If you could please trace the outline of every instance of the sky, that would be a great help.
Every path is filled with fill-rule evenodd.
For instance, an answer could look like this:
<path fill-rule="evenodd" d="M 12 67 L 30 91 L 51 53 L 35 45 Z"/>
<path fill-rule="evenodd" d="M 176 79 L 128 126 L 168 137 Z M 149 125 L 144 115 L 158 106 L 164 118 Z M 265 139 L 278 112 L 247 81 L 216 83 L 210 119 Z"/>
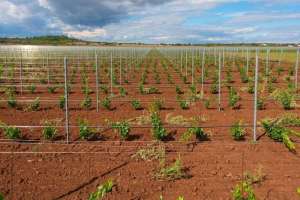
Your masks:
<path fill-rule="evenodd" d="M 0 37 L 25 37 L 47 35 L 65 35 L 81 39 L 93 41 L 122 42 L 165 43 L 235 43 L 266 42 L 287 43 L 300 42 L 300 0 L 0 0 Z"/>

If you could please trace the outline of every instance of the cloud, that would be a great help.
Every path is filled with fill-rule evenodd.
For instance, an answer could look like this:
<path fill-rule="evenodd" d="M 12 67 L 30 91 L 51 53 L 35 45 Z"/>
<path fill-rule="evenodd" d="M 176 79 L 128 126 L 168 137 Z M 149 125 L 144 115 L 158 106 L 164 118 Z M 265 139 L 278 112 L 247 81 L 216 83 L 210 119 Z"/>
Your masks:
<path fill-rule="evenodd" d="M 280 1 L 276 0 L 187 0 L 76 0 L 0 0 L 0 9 L 6 11 L 0 13 L 0 36 L 27 36 L 51 34 L 63 34 L 82 39 L 102 41 L 158 43 L 194 43 L 217 42 L 252 42 L 264 40 L 269 41 L 299 41 L 300 14 L 296 11 L 300 9 L 299 1 L 295 0 Z"/>
<path fill-rule="evenodd" d="M 40 6 L 48 10 L 51 14 L 65 23 L 71 25 L 76 25 L 96 27 L 101 27 L 105 25 L 113 23 L 117 23 L 124 19 L 128 17 L 130 12 L 145 6 L 149 5 L 154 6 L 163 4 L 172 0 L 166 0 L 162 1 L 158 0 L 127 0 L 123 1 L 115 0 L 65 0 L 38 0 Z"/>
<path fill-rule="evenodd" d="M 6 24 L 13 23 L 20 23 L 25 19 L 31 16 L 31 14 L 29 10 L 26 6 L 22 5 L 17 5 L 11 2 L 6 0 L 2 0 L 1 2 L 0 0 L 0 11 L 1 9 L 0 16 L 0 23 Z"/>

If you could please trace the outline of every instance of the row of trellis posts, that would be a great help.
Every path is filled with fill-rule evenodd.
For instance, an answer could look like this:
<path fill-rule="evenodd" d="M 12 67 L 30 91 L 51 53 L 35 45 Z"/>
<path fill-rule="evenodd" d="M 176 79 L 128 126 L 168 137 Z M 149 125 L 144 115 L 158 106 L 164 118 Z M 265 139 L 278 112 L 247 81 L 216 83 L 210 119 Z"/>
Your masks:
<path fill-rule="evenodd" d="M 194 59 L 195 51 L 199 51 L 199 63 L 201 57 L 201 93 L 203 93 L 204 87 L 204 73 L 205 59 L 207 55 L 214 56 L 214 64 L 217 65 L 218 63 L 218 108 L 221 112 L 221 75 L 222 67 L 224 67 L 225 53 L 227 51 L 232 51 L 232 59 L 236 59 L 233 57 L 239 52 L 240 48 L 213 48 L 209 47 L 201 48 L 197 47 L 195 48 L 191 48 L 159 47 L 158 50 L 167 58 L 171 61 L 173 65 L 180 66 L 181 73 L 183 69 L 183 58 L 185 52 L 185 73 L 187 77 L 188 71 L 188 51 L 192 52 L 191 53 L 191 60 L 192 84 L 194 84 Z M 246 70 L 248 75 L 249 65 L 249 52 L 255 51 L 255 67 L 254 90 L 253 123 L 253 141 L 256 141 L 257 137 L 256 129 L 257 127 L 257 109 L 258 83 L 259 61 L 259 56 L 258 54 L 260 50 L 259 48 L 241 48 L 241 51 L 246 54 Z M 66 141 L 68 144 L 70 139 L 69 136 L 69 103 L 68 80 L 68 57 L 64 56 L 63 60 L 64 70 L 64 85 L 65 107 L 65 127 Z M 97 51 L 92 49 L 94 52 L 94 57 L 96 80 L 96 109 L 99 113 L 99 72 L 98 55 Z M 142 48 L 139 53 L 139 48 L 136 48 L 133 52 L 138 52 L 132 55 L 128 54 L 126 56 L 135 56 L 136 64 L 144 59 L 146 55 L 150 50 L 150 48 Z M 295 76 L 295 86 L 297 90 L 298 84 L 298 76 L 299 54 L 299 49 L 296 49 Z M 110 88 L 112 94 L 112 90 L 113 84 L 112 85 L 113 64 L 113 55 L 114 51 L 110 50 L 110 70 L 111 79 Z M 21 93 L 22 93 L 23 84 L 22 79 L 22 68 L 23 64 L 22 55 L 21 53 L 20 64 L 20 71 L 19 73 Z M 270 69 L 268 69 L 270 57 L 270 48 L 265 48 L 266 52 L 266 73 Z M 280 66 L 283 52 L 283 49 L 281 48 L 279 60 L 278 61 Z M 120 81 L 121 79 L 121 65 L 122 67 L 121 51 L 119 56 L 120 60 Z M 46 62 L 48 66 L 49 58 L 48 53 L 47 55 Z M 0 54 L 6 51 L 1 49 L 0 49 Z M 7 58 L 5 55 L 5 65 L 7 62 Z M 48 68 L 48 74 L 49 75 L 49 66 Z M 49 76 L 48 76 L 48 82 L 49 84 Z M 79 58 L 78 61 L 79 64 Z"/>

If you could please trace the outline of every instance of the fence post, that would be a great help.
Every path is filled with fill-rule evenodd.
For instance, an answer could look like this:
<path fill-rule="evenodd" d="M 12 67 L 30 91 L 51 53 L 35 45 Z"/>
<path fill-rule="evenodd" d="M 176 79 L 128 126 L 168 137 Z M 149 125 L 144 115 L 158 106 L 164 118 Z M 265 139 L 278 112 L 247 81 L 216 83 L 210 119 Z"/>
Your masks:
<path fill-rule="evenodd" d="M 20 85 L 20 91 L 22 95 L 23 93 L 23 83 L 22 78 L 23 66 L 22 53 L 21 51 L 20 64 L 20 73 L 19 71 L 20 75 L 19 73 Z"/>
<path fill-rule="evenodd" d="M 120 65 L 119 72 L 120 70 L 119 75 L 120 75 L 119 79 L 119 83 L 121 86 L 122 82 L 121 84 L 122 80 L 122 54 L 120 49 Z"/>
<path fill-rule="evenodd" d="M 99 112 L 99 85 L 98 70 L 98 56 L 99 55 L 95 54 L 95 58 L 96 72 L 96 111 Z"/>
<path fill-rule="evenodd" d="M 183 60 L 182 50 L 180 50 L 181 58 L 180 70 L 182 74 L 182 70 Z"/>
<path fill-rule="evenodd" d="M 192 85 L 194 85 L 194 49 L 192 49 Z"/>
<path fill-rule="evenodd" d="M 203 48 L 202 55 L 202 62 L 201 77 L 201 98 L 205 97 L 204 96 L 204 69 L 205 65 L 204 67 L 205 63 L 205 48 Z"/>
<path fill-rule="evenodd" d="M 49 53 L 47 52 L 46 64 L 47 68 L 47 72 L 48 86 L 50 83 L 50 74 L 49 61 Z"/>
<path fill-rule="evenodd" d="M 69 142 L 69 119 L 68 102 L 68 95 L 69 97 L 68 90 L 68 76 L 67 63 L 67 59 L 68 58 L 64 57 L 64 74 L 65 90 L 65 127 L 66 135 L 67 145 Z"/>
<path fill-rule="evenodd" d="M 112 89 L 113 85 L 113 60 L 112 56 L 113 56 L 111 51 L 110 58 L 110 65 L 111 71 L 110 69 L 111 73 L 110 72 L 111 76 L 111 89 L 110 87 L 111 91 L 111 97 L 113 94 L 113 87 Z"/>
<path fill-rule="evenodd" d="M 269 81 L 269 54 L 270 50 L 268 48 L 266 51 L 266 72 L 267 78 Z"/>
<path fill-rule="evenodd" d="M 186 50 L 186 57 L 185 70 L 185 75 L 187 78 L 187 71 L 188 59 L 187 61 L 188 57 L 187 48 Z"/>
<path fill-rule="evenodd" d="M 256 134 L 257 118 L 257 98 L 258 92 L 257 94 L 258 86 L 258 71 L 259 73 L 258 68 L 258 49 L 256 49 L 256 56 L 255 73 L 255 83 L 254 100 L 254 108 L 253 125 L 253 141 L 256 142 Z"/>
<path fill-rule="evenodd" d="M 219 78 L 218 83 L 218 103 L 219 111 L 221 111 L 221 52 L 219 52 L 219 71 L 218 80 Z"/>
<path fill-rule="evenodd" d="M 297 49 L 296 63 L 295 68 L 295 83 L 296 93 L 298 89 L 298 72 L 299 58 L 299 49 Z"/>
<path fill-rule="evenodd" d="M 246 55 L 246 73 L 248 77 L 249 71 L 249 48 L 247 48 Z"/>

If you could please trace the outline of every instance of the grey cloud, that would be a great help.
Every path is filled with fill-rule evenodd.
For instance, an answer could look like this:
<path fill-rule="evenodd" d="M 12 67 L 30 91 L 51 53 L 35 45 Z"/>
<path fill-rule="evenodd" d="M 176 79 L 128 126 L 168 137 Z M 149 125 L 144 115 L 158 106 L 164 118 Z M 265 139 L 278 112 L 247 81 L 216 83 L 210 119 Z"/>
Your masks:
<path fill-rule="evenodd" d="M 143 6 L 150 5 L 161 5 L 172 0 L 163 0 L 165 1 L 157 0 L 128 0 L 124 1 L 114 0 L 60 0 L 47 0 L 48 4 L 50 8 L 51 14 L 58 18 L 65 23 L 71 25 L 77 25 L 95 27 L 100 27 L 104 26 L 108 24 L 119 22 L 129 16 L 129 11 L 135 8 L 143 9 Z"/>

